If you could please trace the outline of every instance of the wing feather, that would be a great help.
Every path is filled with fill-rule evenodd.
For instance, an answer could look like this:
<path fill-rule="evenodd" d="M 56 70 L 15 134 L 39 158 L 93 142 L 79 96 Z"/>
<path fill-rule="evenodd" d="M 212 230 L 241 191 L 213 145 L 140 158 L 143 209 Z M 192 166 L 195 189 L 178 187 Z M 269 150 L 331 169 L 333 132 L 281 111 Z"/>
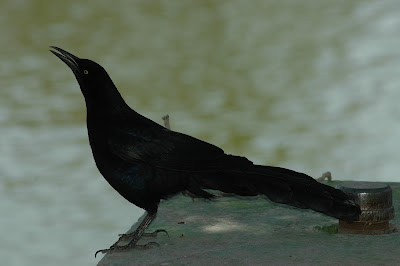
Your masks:
<path fill-rule="evenodd" d="M 213 171 L 243 168 L 253 165 L 251 161 L 244 157 L 229 155 L 225 154 L 223 150 L 218 147 L 203 141 L 187 135 L 169 130 L 161 127 L 150 130 L 138 127 L 135 131 L 121 129 L 114 131 L 108 138 L 108 148 L 113 154 L 126 161 L 141 161 L 156 167 L 184 171 Z"/>

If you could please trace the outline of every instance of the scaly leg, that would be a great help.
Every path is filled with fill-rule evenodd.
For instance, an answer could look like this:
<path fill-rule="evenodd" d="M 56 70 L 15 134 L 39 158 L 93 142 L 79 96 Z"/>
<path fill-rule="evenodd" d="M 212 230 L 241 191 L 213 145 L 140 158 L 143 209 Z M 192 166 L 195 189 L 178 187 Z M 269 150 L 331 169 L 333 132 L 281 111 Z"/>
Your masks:
<path fill-rule="evenodd" d="M 131 234 L 128 235 L 133 236 L 133 238 L 129 243 L 129 244 L 123 246 L 119 246 L 118 243 L 121 239 L 126 237 L 126 235 L 123 235 L 108 249 L 99 250 L 95 253 L 95 257 L 100 252 L 104 254 L 108 252 L 108 251 L 121 250 L 127 250 L 133 248 L 147 248 L 151 246 L 152 245 L 157 245 L 158 247 L 158 243 L 154 242 L 150 242 L 145 245 L 136 245 L 136 244 L 143 235 L 145 230 L 155 218 L 156 217 L 156 213 L 149 214 L 148 211 L 144 219 L 135 231 Z M 160 231 L 165 231 L 163 230 L 157 230 Z"/>

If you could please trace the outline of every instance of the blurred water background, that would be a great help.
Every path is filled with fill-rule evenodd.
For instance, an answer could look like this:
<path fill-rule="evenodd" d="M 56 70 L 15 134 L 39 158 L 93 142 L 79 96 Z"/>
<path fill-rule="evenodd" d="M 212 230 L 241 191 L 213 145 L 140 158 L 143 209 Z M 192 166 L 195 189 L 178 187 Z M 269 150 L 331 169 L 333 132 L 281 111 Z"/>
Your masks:
<path fill-rule="evenodd" d="M 228 153 L 243 155 L 257 163 L 287 167 L 317 177 L 328 170 L 339 180 L 400 181 L 399 171 L 400 107 L 400 2 L 395 0 L 381 1 L 266 1 L 262 0 L 202 1 L 53 1 L 3 0 L 0 4 L 0 125 L 0 226 L 1 231 L 0 254 L 2 265 L 94 265 L 100 258 L 94 259 L 94 251 L 110 246 L 144 212 L 128 203 L 113 190 L 97 171 L 88 145 L 84 101 L 75 78 L 67 66 L 48 51 L 48 45 L 58 46 L 81 57 L 93 59 L 105 67 L 130 106 L 142 114 L 160 123 L 163 115 L 170 114 L 172 128 L 220 146 Z"/>

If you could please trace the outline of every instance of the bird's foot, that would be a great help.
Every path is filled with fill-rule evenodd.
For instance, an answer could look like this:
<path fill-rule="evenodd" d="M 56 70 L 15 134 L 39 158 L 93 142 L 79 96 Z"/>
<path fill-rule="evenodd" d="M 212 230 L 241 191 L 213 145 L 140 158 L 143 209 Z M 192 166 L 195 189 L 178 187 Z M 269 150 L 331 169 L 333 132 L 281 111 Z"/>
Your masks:
<path fill-rule="evenodd" d="M 154 242 L 150 242 L 144 245 L 129 244 L 127 245 L 121 246 L 117 245 L 118 242 L 114 244 L 108 249 L 99 250 L 95 253 L 95 257 L 96 257 L 98 253 L 107 254 L 105 253 L 119 251 L 124 251 L 129 250 L 134 248 L 137 249 L 147 249 L 151 247 L 152 246 L 160 246 L 158 243 Z"/>
<path fill-rule="evenodd" d="M 158 233 L 162 232 L 166 234 L 166 236 L 170 237 L 169 236 L 169 235 L 167 231 L 162 229 L 158 229 L 160 230 L 157 230 L 151 233 L 143 233 L 143 235 L 141 236 L 148 237 L 155 237 L 159 234 Z M 134 231 L 133 233 L 127 234 L 119 234 L 120 238 L 118 241 L 121 240 L 126 240 L 133 236 L 134 236 Z"/>
<path fill-rule="evenodd" d="M 151 233 L 143 233 L 143 235 L 141 236 L 148 237 L 156 237 L 160 232 L 165 233 L 165 235 L 169 237 L 169 235 L 167 231 L 162 229 L 159 229 Z"/>

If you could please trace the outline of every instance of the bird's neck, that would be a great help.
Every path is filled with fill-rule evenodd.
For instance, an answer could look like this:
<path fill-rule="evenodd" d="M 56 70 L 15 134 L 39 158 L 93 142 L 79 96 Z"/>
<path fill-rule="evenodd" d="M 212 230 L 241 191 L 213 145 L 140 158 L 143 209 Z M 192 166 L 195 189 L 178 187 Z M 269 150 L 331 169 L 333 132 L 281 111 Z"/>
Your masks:
<path fill-rule="evenodd" d="M 96 152 L 102 154 L 106 149 L 107 132 L 111 129 L 113 124 L 117 123 L 131 111 L 130 107 L 125 102 L 116 88 L 113 91 L 109 88 L 105 90 L 99 89 L 96 93 L 96 95 L 90 95 L 93 97 L 88 97 L 85 94 L 85 98 L 87 113 L 87 124 L 89 139 L 96 162 L 97 162 L 96 155 L 95 157 Z M 102 91 L 107 93 L 101 94 Z"/>
<path fill-rule="evenodd" d="M 115 86 L 113 84 L 108 88 L 102 88 L 92 91 L 95 92 L 91 95 L 85 95 L 85 99 L 87 110 L 88 116 L 97 117 L 101 119 L 105 119 L 108 117 L 120 116 L 131 110 L 129 106 L 128 106 Z"/>

